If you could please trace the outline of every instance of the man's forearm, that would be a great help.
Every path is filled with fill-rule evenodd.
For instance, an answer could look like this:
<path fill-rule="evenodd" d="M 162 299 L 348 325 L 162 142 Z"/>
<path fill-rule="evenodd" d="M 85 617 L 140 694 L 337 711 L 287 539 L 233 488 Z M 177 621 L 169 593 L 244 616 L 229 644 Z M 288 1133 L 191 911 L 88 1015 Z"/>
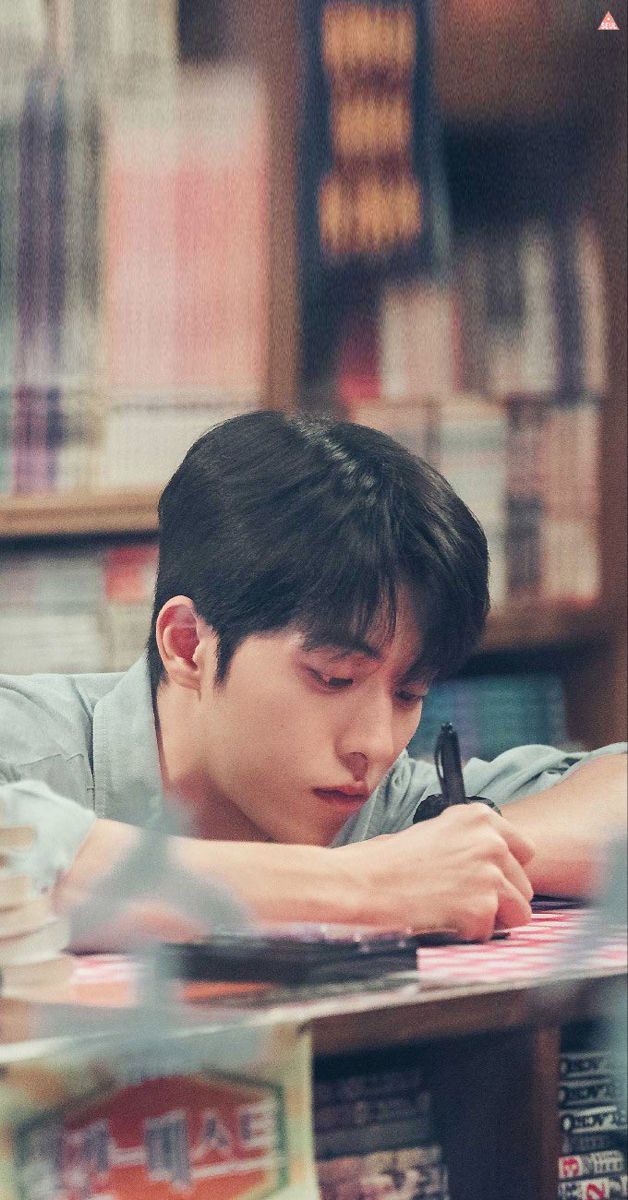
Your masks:
<path fill-rule="evenodd" d="M 277 845 L 269 843 L 212 841 L 183 837 L 169 838 L 172 864 L 184 868 L 199 878 L 210 878 L 222 882 L 236 894 L 250 910 L 252 915 L 262 920 L 308 920 L 350 922 L 378 919 L 374 899 L 368 897 L 356 871 L 346 869 L 344 857 L 329 849 L 304 845 Z M 99 818 L 94 824 L 71 868 L 56 887 L 55 906 L 64 910 L 79 904 L 89 896 L 95 884 L 137 847 L 142 831 L 130 825 Z"/>
<path fill-rule="evenodd" d="M 536 847 L 536 854 L 526 868 L 536 893 L 579 897 L 594 894 L 598 888 L 608 842 L 618 836 L 625 837 L 627 812 L 627 788 L 626 755 L 608 755 L 590 761 L 547 790 L 512 802 L 504 807 L 504 813 L 514 826 L 532 839 Z"/>

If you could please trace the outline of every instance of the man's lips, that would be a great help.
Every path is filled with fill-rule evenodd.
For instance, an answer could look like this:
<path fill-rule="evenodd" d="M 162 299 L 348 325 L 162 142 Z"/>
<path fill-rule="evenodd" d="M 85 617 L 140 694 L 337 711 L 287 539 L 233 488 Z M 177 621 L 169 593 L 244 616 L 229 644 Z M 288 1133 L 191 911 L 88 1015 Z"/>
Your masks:
<path fill-rule="evenodd" d="M 345 788 L 314 788 L 313 791 L 318 797 L 329 803 L 346 807 L 356 809 L 362 806 L 368 797 L 369 793 L 366 789 L 358 787 L 349 787 Z"/>

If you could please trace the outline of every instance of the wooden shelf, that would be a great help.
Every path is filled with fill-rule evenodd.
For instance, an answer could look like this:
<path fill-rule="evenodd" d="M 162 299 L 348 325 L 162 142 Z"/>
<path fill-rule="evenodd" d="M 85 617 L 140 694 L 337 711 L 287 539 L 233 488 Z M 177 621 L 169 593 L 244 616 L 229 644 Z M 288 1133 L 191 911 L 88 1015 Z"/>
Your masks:
<path fill-rule="evenodd" d="M 160 491 L 156 490 L 69 493 L 65 494 L 37 494 L 7 497 L 0 500 L 0 540 L 87 534 L 121 534 L 157 531 L 157 502 Z"/>
<path fill-rule="evenodd" d="M 38 494 L 0 498 L 0 542 L 41 537 L 52 538 L 81 535 L 151 533 L 157 531 L 157 505 L 159 493 L 157 489 L 148 491 L 121 491 L 102 493 Z M 589 645 L 602 644 L 608 637 L 614 618 L 608 607 L 580 608 L 573 606 L 527 604 L 513 603 L 491 613 L 479 653 L 492 653 L 549 646 Z"/>
<path fill-rule="evenodd" d="M 511 604 L 490 614 L 486 630 L 480 646 L 480 652 L 491 653 L 513 650 L 523 646 L 528 649 L 547 646 L 603 643 L 608 638 L 612 623 L 612 612 L 606 607 L 598 606 L 587 608 L 563 605 L 541 605 L 528 602 Z"/>
<path fill-rule="evenodd" d="M 341 999 L 335 1009 L 333 1003 L 312 1003 L 310 1017 L 315 1052 L 320 1055 L 352 1053 L 372 1048 L 472 1035 L 502 1033 L 513 1029 L 568 1024 L 575 1021 L 600 1020 L 610 1012 L 617 1011 L 626 983 L 625 969 L 619 968 L 596 972 L 587 977 L 568 979 L 503 984 L 425 988 L 407 983 L 398 990 L 371 995 L 356 993 L 354 1009 L 347 998 Z"/>
<path fill-rule="evenodd" d="M 479 0 L 451 0 L 437 7 L 435 61 L 438 94 L 445 119 L 457 123 L 487 125 L 563 120 L 575 117 L 604 121 L 609 105 L 615 104 L 624 89 L 625 32 L 610 38 L 596 29 L 604 12 L 591 5 L 587 11 L 566 13 L 565 6 L 540 6 L 537 0 L 523 0 L 511 6 Z"/>

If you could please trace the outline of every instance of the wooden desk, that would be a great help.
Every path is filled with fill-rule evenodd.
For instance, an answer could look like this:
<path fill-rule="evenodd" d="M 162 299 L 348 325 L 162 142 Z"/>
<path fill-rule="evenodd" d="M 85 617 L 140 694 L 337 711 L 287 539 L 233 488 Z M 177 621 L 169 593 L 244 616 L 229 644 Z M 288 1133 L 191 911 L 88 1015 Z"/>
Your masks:
<path fill-rule="evenodd" d="M 244 1007 L 233 996 L 228 1005 L 230 1024 L 236 1012 L 261 1026 L 287 1020 L 311 1027 L 316 1057 L 391 1050 L 421 1064 L 432 1097 L 436 1130 L 449 1168 L 452 1200 L 556 1200 L 559 1146 L 558 1095 L 561 1031 L 582 1022 L 604 1023 L 618 1016 L 626 1002 L 625 950 L 621 936 L 609 940 L 581 970 L 508 979 L 518 958 L 542 935 L 542 921 L 530 927 L 512 935 L 512 945 L 493 943 L 486 947 L 453 947 L 442 959 L 443 951 L 422 951 L 426 958 L 423 972 L 365 986 L 355 985 L 334 993 L 300 996 L 285 1002 Z M 6 1001 L 0 1004 L 0 1033 L 6 1042 L 43 1032 L 42 1018 L 51 1015 L 52 1009 Z M 439 983 L 433 971 L 437 962 L 461 962 L 471 975 L 483 961 L 492 982 Z M 208 1029 L 220 1028 L 225 1019 L 225 1005 L 193 1005 L 194 1022 Z M 126 959 L 100 959 L 96 964 L 106 982 L 108 962 L 113 976 L 124 982 Z M 91 1007 L 95 1026 L 108 1010 Z M 572 935 L 580 915 L 575 914 L 566 923 Z M 461 965 L 450 968 L 450 974 L 461 974 Z"/>

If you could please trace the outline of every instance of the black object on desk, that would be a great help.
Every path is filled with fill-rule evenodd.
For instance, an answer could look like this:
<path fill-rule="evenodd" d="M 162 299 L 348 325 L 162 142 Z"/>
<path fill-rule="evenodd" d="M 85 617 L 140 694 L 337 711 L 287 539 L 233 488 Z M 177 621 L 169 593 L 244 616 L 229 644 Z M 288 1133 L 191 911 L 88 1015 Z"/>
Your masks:
<path fill-rule="evenodd" d="M 263 934 L 218 934 L 198 942 L 165 944 L 160 951 L 161 967 L 169 977 L 190 981 L 249 982 L 295 985 L 315 984 L 372 978 L 394 972 L 415 971 L 417 967 L 417 950 L 422 945 L 440 944 L 447 934 L 422 935 L 395 933 L 372 933 L 330 938 L 313 926 L 309 935 Z"/>
<path fill-rule="evenodd" d="M 427 796 L 418 806 L 414 814 L 413 823 L 436 817 L 452 805 L 472 803 L 482 803 L 499 813 L 499 807 L 491 800 L 480 796 L 466 797 L 458 737 L 452 724 L 449 722 L 442 725 L 435 747 L 434 758 L 436 771 L 442 793 Z"/>

